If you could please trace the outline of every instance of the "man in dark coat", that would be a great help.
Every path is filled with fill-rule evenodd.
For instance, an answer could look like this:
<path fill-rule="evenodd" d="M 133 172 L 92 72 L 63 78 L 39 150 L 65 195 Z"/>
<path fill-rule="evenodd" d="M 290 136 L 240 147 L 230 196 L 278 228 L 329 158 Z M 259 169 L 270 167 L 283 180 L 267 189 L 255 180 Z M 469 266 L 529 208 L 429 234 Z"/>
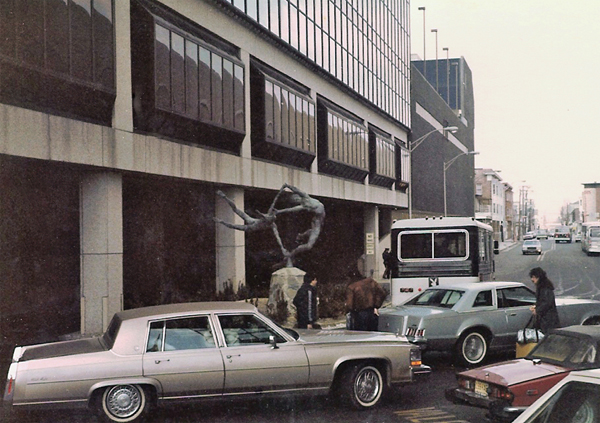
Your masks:
<path fill-rule="evenodd" d="M 317 283 L 317 278 L 307 273 L 304 276 L 304 282 L 297 292 L 293 300 L 293 303 L 297 310 L 297 327 L 300 329 L 311 329 L 316 328 L 317 314 L 317 291 L 316 287 Z"/>
<path fill-rule="evenodd" d="M 378 310 L 383 303 L 387 295 L 384 289 L 372 278 L 367 278 L 353 283 L 348 286 L 346 290 L 346 310 L 351 316 L 352 327 L 348 328 L 355 330 L 374 331 L 378 331 Z"/>
<path fill-rule="evenodd" d="M 382 253 L 382 257 L 385 269 L 382 277 L 387 280 L 390 276 L 390 274 L 392 263 L 392 254 L 389 249 L 390 248 L 385 248 L 384 252 Z"/>

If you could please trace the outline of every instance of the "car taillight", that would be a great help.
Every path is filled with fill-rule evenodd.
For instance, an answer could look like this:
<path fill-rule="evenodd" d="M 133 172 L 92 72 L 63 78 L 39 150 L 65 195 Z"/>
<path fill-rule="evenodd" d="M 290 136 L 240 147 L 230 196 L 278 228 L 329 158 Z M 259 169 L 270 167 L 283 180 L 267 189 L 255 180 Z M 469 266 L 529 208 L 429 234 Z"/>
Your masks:
<path fill-rule="evenodd" d="M 419 349 L 414 348 L 410 350 L 410 355 L 411 365 L 412 367 L 421 366 L 422 364 L 421 354 L 421 350 Z"/>
<path fill-rule="evenodd" d="M 474 380 L 470 379 L 462 378 L 458 378 L 458 385 L 462 388 L 466 390 L 473 391 L 475 386 L 475 384 Z"/>
<path fill-rule="evenodd" d="M 7 382 L 6 393 L 7 395 L 11 395 L 12 393 L 13 386 L 14 380 L 12 377 L 10 377 Z"/>
<path fill-rule="evenodd" d="M 514 396 L 512 392 L 508 389 L 504 387 L 501 387 L 492 385 L 489 389 L 489 396 L 492 397 L 504 400 L 510 403 L 512 403 Z"/>

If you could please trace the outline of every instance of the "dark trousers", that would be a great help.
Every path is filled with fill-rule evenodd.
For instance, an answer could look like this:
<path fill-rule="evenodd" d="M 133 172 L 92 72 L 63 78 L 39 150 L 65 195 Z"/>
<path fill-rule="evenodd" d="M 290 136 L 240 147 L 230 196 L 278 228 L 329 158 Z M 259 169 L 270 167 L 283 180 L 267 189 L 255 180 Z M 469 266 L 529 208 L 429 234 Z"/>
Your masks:
<path fill-rule="evenodd" d="M 378 331 L 378 317 L 375 313 L 373 308 L 362 310 L 352 312 L 353 330 L 366 331 Z"/>

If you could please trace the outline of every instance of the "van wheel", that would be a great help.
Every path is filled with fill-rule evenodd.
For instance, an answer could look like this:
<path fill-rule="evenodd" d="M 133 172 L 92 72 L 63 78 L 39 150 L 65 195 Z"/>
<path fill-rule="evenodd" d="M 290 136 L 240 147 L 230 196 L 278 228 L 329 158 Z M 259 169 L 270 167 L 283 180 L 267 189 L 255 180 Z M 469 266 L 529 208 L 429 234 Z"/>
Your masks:
<path fill-rule="evenodd" d="M 101 410 L 104 414 L 106 420 L 110 422 L 123 423 L 137 422 L 147 413 L 150 407 L 149 397 L 144 388 L 138 385 L 118 385 L 107 387 L 101 397 Z"/>
<path fill-rule="evenodd" d="M 467 366 L 478 365 L 486 358 L 488 349 L 488 339 L 482 334 L 475 330 L 462 335 L 456 345 L 456 355 L 460 364 Z"/>
<path fill-rule="evenodd" d="M 349 403 L 353 408 L 360 410 L 369 409 L 375 407 L 383 396 L 385 387 L 384 380 L 381 373 L 374 365 L 362 364 L 353 366 L 345 370 L 340 380 L 339 389 L 340 399 L 345 402 Z"/>

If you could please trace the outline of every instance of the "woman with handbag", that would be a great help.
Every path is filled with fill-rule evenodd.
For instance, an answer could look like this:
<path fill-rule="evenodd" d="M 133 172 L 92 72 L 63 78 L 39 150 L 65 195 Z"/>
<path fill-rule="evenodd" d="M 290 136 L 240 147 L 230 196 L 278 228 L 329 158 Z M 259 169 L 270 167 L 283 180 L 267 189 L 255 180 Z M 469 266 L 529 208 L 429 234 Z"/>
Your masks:
<path fill-rule="evenodd" d="M 560 327 L 560 323 L 555 301 L 554 286 L 547 276 L 546 272 L 541 267 L 537 267 L 530 270 L 529 275 L 536 288 L 536 305 L 531 307 L 531 310 L 536 319 L 536 328 L 539 328 L 545 335 L 551 329 Z"/>

